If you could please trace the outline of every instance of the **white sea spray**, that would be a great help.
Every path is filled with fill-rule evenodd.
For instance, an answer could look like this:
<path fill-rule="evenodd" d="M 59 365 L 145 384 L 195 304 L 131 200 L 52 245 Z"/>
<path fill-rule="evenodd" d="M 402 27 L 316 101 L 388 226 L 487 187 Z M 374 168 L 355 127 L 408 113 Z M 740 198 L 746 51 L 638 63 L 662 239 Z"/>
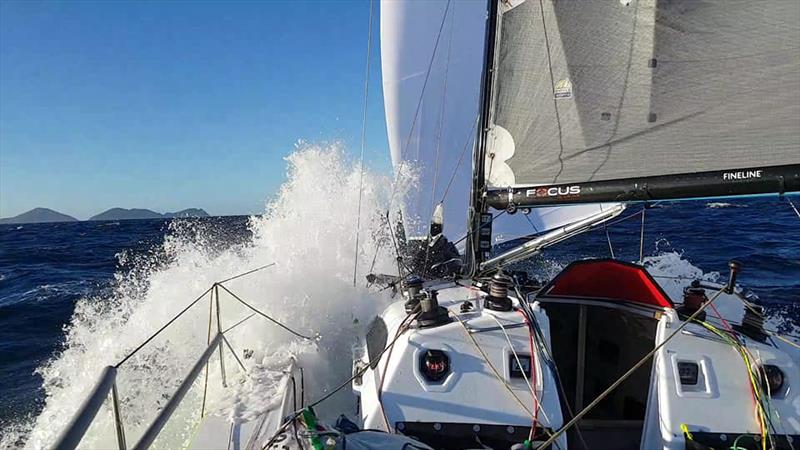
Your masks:
<path fill-rule="evenodd" d="M 301 143 L 287 159 L 287 180 L 267 206 L 265 214 L 250 218 L 251 239 L 232 248 L 219 249 L 209 238 L 186 222 L 176 221 L 162 246 L 133 262 L 125 253 L 119 257 L 129 268 L 116 274 L 114 293 L 105 297 L 81 299 L 67 328 L 63 351 L 38 370 L 44 380 L 45 404 L 41 413 L 24 426 L 4 431 L 0 447 L 49 448 L 92 388 L 104 367 L 118 362 L 217 281 L 272 262 L 275 266 L 226 283 L 228 288 L 251 305 L 301 333 L 320 336 L 318 342 L 305 342 L 257 315 L 228 332 L 228 338 L 250 374 L 245 377 L 226 348 L 225 362 L 229 389 L 222 388 L 218 356 L 210 358 L 207 411 L 229 417 L 251 418 L 274 402 L 279 376 L 294 357 L 306 368 L 306 399 L 317 398 L 350 375 L 352 348 L 370 320 L 386 306 L 387 294 L 369 292 L 363 279 L 377 254 L 374 270 L 392 273 L 393 261 L 390 246 L 378 244 L 387 239 L 383 219 L 391 192 L 392 179 L 365 169 L 364 173 L 357 284 L 353 287 L 353 274 L 360 166 L 347 159 L 341 144 L 315 145 Z M 209 294 L 120 367 L 117 379 L 127 440 L 130 445 L 138 439 L 206 347 L 209 319 Z M 200 376 L 156 443 L 157 447 L 168 448 L 186 443 L 198 421 L 204 378 Z M 113 449 L 116 445 L 110 408 L 103 407 L 80 447 Z M 220 288 L 221 326 L 230 326 L 252 313 Z M 319 410 L 322 415 L 352 408 L 355 400 L 347 390 Z M 394 194 L 394 204 L 402 200 L 404 189 L 401 185 Z"/>

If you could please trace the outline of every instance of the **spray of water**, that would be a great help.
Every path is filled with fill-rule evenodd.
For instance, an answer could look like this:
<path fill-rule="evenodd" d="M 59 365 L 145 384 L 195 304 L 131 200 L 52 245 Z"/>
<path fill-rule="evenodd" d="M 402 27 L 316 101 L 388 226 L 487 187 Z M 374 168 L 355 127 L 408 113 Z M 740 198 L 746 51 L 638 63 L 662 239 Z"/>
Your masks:
<path fill-rule="evenodd" d="M 358 187 L 360 167 L 347 160 L 340 145 L 320 146 L 301 144 L 288 158 L 287 180 L 261 216 L 250 218 L 251 239 L 232 248 L 220 249 L 190 225 L 175 225 L 161 247 L 136 262 L 123 261 L 134 268 L 118 273 L 113 296 L 80 300 L 66 332 L 64 351 L 40 369 L 47 399 L 41 414 L 24 427 L 4 433 L 0 447 L 48 448 L 85 398 L 104 367 L 117 362 L 215 282 L 274 261 L 275 266 L 226 283 L 230 290 L 252 305 L 303 334 L 321 336 L 317 342 L 304 342 L 256 315 L 231 331 L 228 338 L 249 372 L 245 377 L 231 356 L 225 358 L 229 389 L 222 388 L 219 363 L 214 356 L 210 362 L 207 411 L 229 417 L 251 418 L 275 401 L 275 390 L 281 373 L 294 358 L 306 368 L 306 398 L 314 399 L 349 375 L 352 348 L 366 323 L 386 305 L 388 298 L 352 284 Z M 158 337 L 122 365 L 117 379 L 128 443 L 135 442 L 206 347 L 208 337 L 209 301 L 204 298 Z M 378 253 L 374 270 L 393 273 L 393 248 L 380 243 L 386 239 L 382 219 L 390 194 L 391 181 L 366 170 L 364 181 L 358 275 L 361 281 Z M 199 378 L 157 442 L 161 448 L 175 448 L 190 439 L 203 393 L 203 377 Z M 88 448 L 115 448 L 111 410 L 104 407 L 81 446 Z M 251 313 L 220 289 L 222 327 L 231 326 Z M 344 393 L 328 405 L 329 411 L 349 410 L 355 402 Z"/>
<path fill-rule="evenodd" d="M 40 415 L 17 429 L 3 431 L 0 447 L 48 448 L 79 406 L 105 366 L 115 364 L 214 282 L 275 261 L 275 266 L 225 284 L 252 305 L 303 334 L 322 336 L 318 342 L 304 342 L 258 317 L 248 319 L 227 335 L 247 369 L 246 377 L 228 353 L 225 359 L 229 388 L 222 388 L 219 361 L 211 357 L 207 412 L 231 418 L 251 419 L 275 402 L 280 375 L 294 358 L 306 369 L 306 398 L 317 398 L 350 374 L 351 352 L 365 326 L 390 300 L 383 294 L 352 286 L 357 202 L 360 168 L 346 159 L 340 145 L 320 146 L 300 144 L 288 159 L 287 181 L 262 215 L 249 219 L 250 238 L 236 246 L 220 246 L 200 229 L 186 222 L 174 224 L 163 245 L 146 256 L 119 255 L 121 266 L 112 295 L 81 300 L 66 331 L 64 351 L 41 368 L 47 401 Z M 118 382 L 128 443 L 135 442 L 207 345 L 210 301 L 206 298 L 120 367 Z M 365 275 L 377 253 L 375 272 L 394 273 L 393 249 L 383 215 L 391 198 L 394 205 L 401 204 L 403 195 L 414 182 L 413 177 L 401 177 L 402 184 L 393 195 L 390 189 L 393 180 L 366 171 L 364 183 L 358 272 Z M 645 259 L 645 264 L 672 298 L 680 298 L 685 277 L 716 281 L 720 274 L 705 274 L 676 252 L 663 252 Z M 187 443 L 197 422 L 203 390 L 202 376 L 155 445 L 173 449 Z M 110 409 L 104 407 L 81 447 L 110 449 L 116 446 Z M 252 313 L 222 291 L 220 300 L 222 327 L 231 326 Z M 351 409 L 355 402 L 346 390 L 317 411 L 328 418 Z M 741 307 L 720 305 L 725 316 L 740 317 Z M 542 270 L 552 276 L 562 265 L 550 260 Z"/>

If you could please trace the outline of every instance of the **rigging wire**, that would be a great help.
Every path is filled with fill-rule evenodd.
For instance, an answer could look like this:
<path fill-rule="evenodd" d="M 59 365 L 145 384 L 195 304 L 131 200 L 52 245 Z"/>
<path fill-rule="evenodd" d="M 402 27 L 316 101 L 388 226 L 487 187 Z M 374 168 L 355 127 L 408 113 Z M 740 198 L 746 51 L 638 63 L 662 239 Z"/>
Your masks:
<path fill-rule="evenodd" d="M 554 442 L 556 438 L 565 432 L 580 420 L 598 404 L 619 386 L 623 382 L 627 379 L 639 368 L 648 361 L 663 347 L 678 334 L 701 313 L 718 298 L 725 291 L 724 287 L 718 291 L 705 303 L 683 322 L 669 335 L 649 352 L 585 407 L 566 424 L 557 431 L 547 441 L 542 444 L 541 448 L 545 448 Z"/>
<path fill-rule="evenodd" d="M 238 296 L 223 285 L 218 285 L 235 299 L 251 310 L 255 313 L 267 319 L 277 325 L 281 328 L 294 335 L 303 339 L 313 341 L 317 340 L 313 337 L 310 337 L 302 334 L 292 329 L 280 322 L 266 314 L 260 311 L 246 302 Z"/>
<path fill-rule="evenodd" d="M 511 388 L 506 380 L 501 376 L 471 332 L 469 330 L 464 322 L 459 318 L 457 314 L 450 313 L 450 316 L 455 318 L 461 325 L 465 332 L 481 355 L 484 361 L 492 371 L 497 380 L 498 380 L 512 397 L 531 418 L 534 422 L 534 427 L 532 427 L 532 433 L 535 429 L 535 424 L 537 420 L 536 413 L 531 412 L 528 408 Z M 553 439 L 550 443 L 554 443 L 555 447 L 560 450 L 560 445 L 554 440 L 558 436 L 553 436 L 552 432 L 543 427 L 542 427 L 545 433 Z M 536 396 L 534 393 L 533 397 L 536 402 L 535 405 L 539 404 Z M 538 448 L 545 448 L 545 446 L 541 446 Z M 535 370 L 532 366 L 532 371 Z M 512 345 L 512 352 L 514 351 Z"/>
<path fill-rule="evenodd" d="M 441 98 L 440 111 L 437 123 L 437 131 L 435 139 L 435 148 L 434 169 L 431 193 L 431 210 L 434 209 L 436 196 L 436 183 L 438 178 L 439 172 L 441 141 L 445 120 L 445 112 L 447 93 L 448 78 L 454 27 L 454 18 L 455 12 L 452 12 L 450 20 L 450 26 L 447 51 L 445 60 L 444 71 L 443 90 Z M 444 13 L 447 15 L 447 11 Z"/>
<path fill-rule="evenodd" d="M 451 51 L 454 26 L 454 11 L 450 20 L 450 29 L 448 41 L 448 46 L 445 60 L 444 71 L 443 89 L 437 126 L 437 132 L 435 138 L 435 147 L 434 168 L 431 192 L 431 213 L 432 215 L 436 207 L 436 190 L 439 171 L 441 141 L 445 120 L 445 112 L 447 93 L 447 84 L 449 71 Z M 427 270 L 431 246 L 429 241 L 429 245 L 426 245 L 424 262 L 422 268 L 424 274 Z M 432 238 L 429 231 L 429 239 Z M 446 10 L 445 15 L 448 15 Z"/>
<path fill-rule="evenodd" d="M 535 233 L 536 234 L 538 234 L 540 232 L 533 222 L 530 218 L 528 214 L 523 214 L 526 219 L 533 229 Z"/>
<path fill-rule="evenodd" d="M 372 365 L 367 364 L 338 386 L 320 398 L 306 406 L 302 409 L 294 412 L 278 429 L 266 443 L 261 450 L 269 449 L 272 444 L 276 442 L 284 431 L 296 420 L 302 415 L 303 411 L 313 408 L 327 400 L 340 391 L 351 384 L 357 378 L 363 375 Z M 383 354 L 393 347 L 396 342 L 404 333 L 407 329 L 402 333 L 398 333 L 391 342 L 390 341 L 374 359 L 379 362 Z M 408 314 L 404 320 L 412 316 L 411 323 L 419 316 L 420 312 L 413 312 Z"/>
<path fill-rule="evenodd" d="M 791 207 L 798 217 L 799 219 L 800 217 L 800 211 L 798 211 L 798 209 L 794 204 L 789 196 L 785 196 L 783 197 L 787 200 Z"/>
<path fill-rule="evenodd" d="M 640 233 L 639 264 L 643 264 L 644 254 L 644 236 L 645 230 L 646 204 L 641 211 L 641 228 Z"/>
<path fill-rule="evenodd" d="M 382 392 L 386 374 L 393 351 L 393 346 L 388 352 L 385 363 L 380 375 L 380 380 L 377 389 L 377 397 L 382 416 L 386 425 L 387 432 L 392 432 L 392 428 L 385 410 L 382 400 Z M 399 325 L 395 335 L 395 340 L 408 329 L 412 321 L 407 320 L 413 316 L 409 313 Z M 377 369 L 379 360 L 373 365 Z M 415 312 L 421 307 L 417 306 L 414 310 Z"/>
<path fill-rule="evenodd" d="M 758 377 L 753 373 L 751 359 L 752 357 L 746 349 L 739 343 L 730 338 L 730 336 L 712 325 L 703 321 L 693 320 L 719 337 L 734 348 L 742 358 L 746 369 L 748 373 L 749 383 L 754 402 L 756 419 L 759 424 L 762 444 L 762 448 L 766 450 L 766 443 L 769 433 L 767 426 L 768 418 L 765 411 L 761 394 L 760 384 L 757 380 Z M 773 428 L 775 427 L 770 423 Z"/>
<path fill-rule="evenodd" d="M 521 308 L 520 312 L 527 317 L 527 324 L 529 328 L 536 336 L 535 342 L 539 351 L 544 357 L 545 361 L 554 377 L 556 386 L 562 398 L 567 398 L 560 375 L 558 368 L 553 359 L 551 349 L 547 346 L 547 342 L 529 302 L 521 293 L 519 284 L 516 279 L 512 277 L 513 287 L 519 301 Z M 575 427 L 576 433 L 582 444 L 584 449 L 590 448 L 583 436 L 580 426 L 576 424 Z M 574 417 L 574 413 L 568 401 L 563 403 L 570 417 Z"/>
<path fill-rule="evenodd" d="M 456 319 L 462 327 L 464 331 L 489 367 L 496 378 L 500 381 L 511 396 L 532 419 L 534 418 L 534 414 L 524 403 L 510 387 L 492 363 L 478 342 L 458 315 L 451 313 L 450 316 Z"/>
<path fill-rule="evenodd" d="M 432 54 L 428 64 L 424 80 L 410 129 L 405 141 L 400 152 L 400 160 L 395 171 L 395 178 L 392 187 L 387 208 L 386 216 L 388 216 L 393 204 L 402 172 L 406 161 L 403 157 L 403 153 L 407 149 L 416 126 L 424 96 L 432 70 L 444 25 L 447 17 L 450 6 L 452 0 L 448 0 L 445 9 L 436 37 Z M 382 240 L 376 248 L 373 260 L 373 266 L 381 247 Z"/>
<path fill-rule="evenodd" d="M 353 274 L 353 286 L 356 287 L 359 250 L 360 227 L 363 191 L 364 159 L 366 136 L 366 130 L 368 103 L 370 72 L 370 66 L 372 42 L 374 1 L 370 0 L 369 18 L 366 62 L 364 88 L 364 99 L 362 123 L 360 147 L 359 170 L 359 187 L 357 209 L 356 238 L 355 243 L 355 250 Z"/>
<path fill-rule="evenodd" d="M 251 313 L 251 314 L 247 316 L 238 322 L 222 331 L 223 334 L 228 332 L 237 327 L 241 324 L 248 320 L 256 315 L 255 313 Z"/>
<path fill-rule="evenodd" d="M 479 117 L 476 118 L 468 132 L 467 137 L 456 165 L 453 170 L 451 174 L 450 178 L 441 198 L 440 203 L 444 203 L 445 200 L 449 192 L 449 190 L 456 176 L 462 162 L 467 149 L 469 148 L 469 143 L 472 141 L 473 135 L 478 123 Z"/>
<path fill-rule="evenodd" d="M 800 336 L 787 333 L 783 333 L 772 329 L 764 328 L 764 330 L 780 340 L 796 348 L 800 349 L 800 345 L 786 338 L 789 337 L 800 341 Z M 650 275 L 654 278 L 658 278 L 688 281 L 699 281 L 698 277 L 673 276 L 659 275 Z M 757 314 L 762 314 L 761 312 L 754 308 L 754 304 L 745 300 L 742 296 L 737 294 L 732 296 L 741 302 L 745 308 Z M 721 321 L 730 320 L 719 316 Z M 702 286 L 700 287 L 711 288 L 713 286 Z"/>
<path fill-rule="evenodd" d="M 212 291 L 215 286 L 212 285 L 180 312 L 154 333 L 116 364 L 113 367 L 118 368 L 157 336 L 165 329 L 173 323 L 193 306 L 205 297 L 205 295 Z"/>
<path fill-rule="evenodd" d="M 265 269 L 276 265 L 277 263 L 273 262 L 253 269 L 230 277 L 226 279 L 217 282 L 217 284 L 222 284 L 251 274 Z"/>
<path fill-rule="evenodd" d="M 643 214 L 643 209 L 616 220 L 608 223 L 609 224 L 606 225 L 610 227 L 622 222 L 628 220 L 641 214 Z"/>
<path fill-rule="evenodd" d="M 525 382 L 528 387 L 534 401 L 534 413 L 533 424 L 529 436 L 529 440 L 534 440 L 536 428 L 538 421 L 538 414 L 540 410 L 549 424 L 550 420 L 536 393 L 534 386 L 536 383 L 536 360 L 533 345 L 533 336 L 528 326 L 528 331 L 530 343 L 530 354 L 531 359 L 530 364 L 531 374 L 533 385 L 527 375 L 515 348 L 505 327 L 493 314 L 488 315 L 498 324 L 521 371 Z M 520 310 L 520 312 L 527 323 L 526 315 Z"/>
<path fill-rule="evenodd" d="M 454 246 L 458 244 L 477 232 L 482 228 L 490 224 L 496 219 L 500 217 L 508 211 L 504 210 L 493 216 L 492 221 L 486 223 L 473 230 L 469 230 L 463 236 L 453 243 Z"/>
<path fill-rule="evenodd" d="M 609 231 L 608 230 L 608 226 L 604 223 L 604 228 L 605 234 L 609 249 L 610 255 L 612 259 L 615 259 L 615 256 L 612 243 L 610 237 Z"/>

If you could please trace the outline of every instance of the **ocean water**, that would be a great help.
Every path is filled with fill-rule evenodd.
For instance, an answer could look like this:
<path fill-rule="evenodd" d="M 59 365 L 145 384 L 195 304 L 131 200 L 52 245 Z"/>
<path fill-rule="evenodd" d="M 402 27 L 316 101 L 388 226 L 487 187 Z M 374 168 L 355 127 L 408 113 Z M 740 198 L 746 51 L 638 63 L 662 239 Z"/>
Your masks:
<path fill-rule="evenodd" d="M 252 350 L 254 356 L 244 361 L 252 377 L 244 378 L 235 369 L 236 361 L 226 360 L 233 392 L 221 390 L 217 371 L 210 372 L 210 410 L 217 415 L 248 417 L 273 400 L 271 389 L 291 357 L 310 368 L 307 398 L 315 398 L 350 375 L 350 352 L 363 331 L 363 326 L 391 300 L 386 292 L 370 292 L 361 280 L 371 267 L 378 272 L 393 273 L 393 257 L 381 218 L 387 204 L 403 194 L 391 193 L 389 178 L 366 171 L 358 250 L 355 241 L 359 167 L 344 157 L 343 149 L 306 146 L 288 157 L 288 180 L 259 216 L 166 221 L 158 220 L 0 226 L 0 447 L 46 448 L 81 402 L 104 366 L 118 361 L 216 281 L 273 262 L 274 266 L 227 284 L 238 295 L 302 333 L 319 336 L 319 342 L 303 342 L 257 318 L 247 320 L 230 334 L 234 348 Z M 784 198 L 766 197 L 718 201 L 662 202 L 645 211 L 644 263 L 659 277 L 727 277 L 727 262 L 734 258 L 745 264 L 738 283 L 755 293 L 768 312 L 771 326 L 795 335 L 800 324 L 800 221 Z M 119 385 L 128 442 L 135 440 L 206 345 L 208 301 L 202 302 L 121 367 Z M 560 244 L 532 260 L 525 266 L 536 276 L 546 280 L 574 259 L 610 256 L 609 240 L 615 257 L 629 261 L 639 260 L 640 206 L 632 205 L 620 218 L 630 217 L 604 230 L 596 230 Z M 169 447 L 186 440 L 196 419 L 180 412 L 160 445 Z M 222 298 L 222 322 L 232 325 L 249 313 L 230 298 Z M 92 447 L 114 446 L 107 421 L 91 432 L 85 445 Z M 352 406 L 352 398 L 344 391 L 327 406 L 331 414 Z M 356 250 L 359 255 L 357 287 L 351 285 Z M 189 403 L 201 401 L 195 388 L 187 398 Z"/>

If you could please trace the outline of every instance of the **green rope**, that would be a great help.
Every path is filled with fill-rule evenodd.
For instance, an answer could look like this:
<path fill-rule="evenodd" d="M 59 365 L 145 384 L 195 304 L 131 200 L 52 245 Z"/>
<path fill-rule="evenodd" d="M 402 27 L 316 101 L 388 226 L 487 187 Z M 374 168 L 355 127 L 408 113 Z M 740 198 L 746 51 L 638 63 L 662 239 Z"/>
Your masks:
<path fill-rule="evenodd" d="M 313 409 L 309 407 L 303 410 L 302 417 L 305 423 L 308 430 L 312 432 L 316 431 L 317 425 L 317 419 Z M 316 434 L 312 434 L 310 438 L 311 443 L 315 450 L 324 450 L 324 445 Z"/>

